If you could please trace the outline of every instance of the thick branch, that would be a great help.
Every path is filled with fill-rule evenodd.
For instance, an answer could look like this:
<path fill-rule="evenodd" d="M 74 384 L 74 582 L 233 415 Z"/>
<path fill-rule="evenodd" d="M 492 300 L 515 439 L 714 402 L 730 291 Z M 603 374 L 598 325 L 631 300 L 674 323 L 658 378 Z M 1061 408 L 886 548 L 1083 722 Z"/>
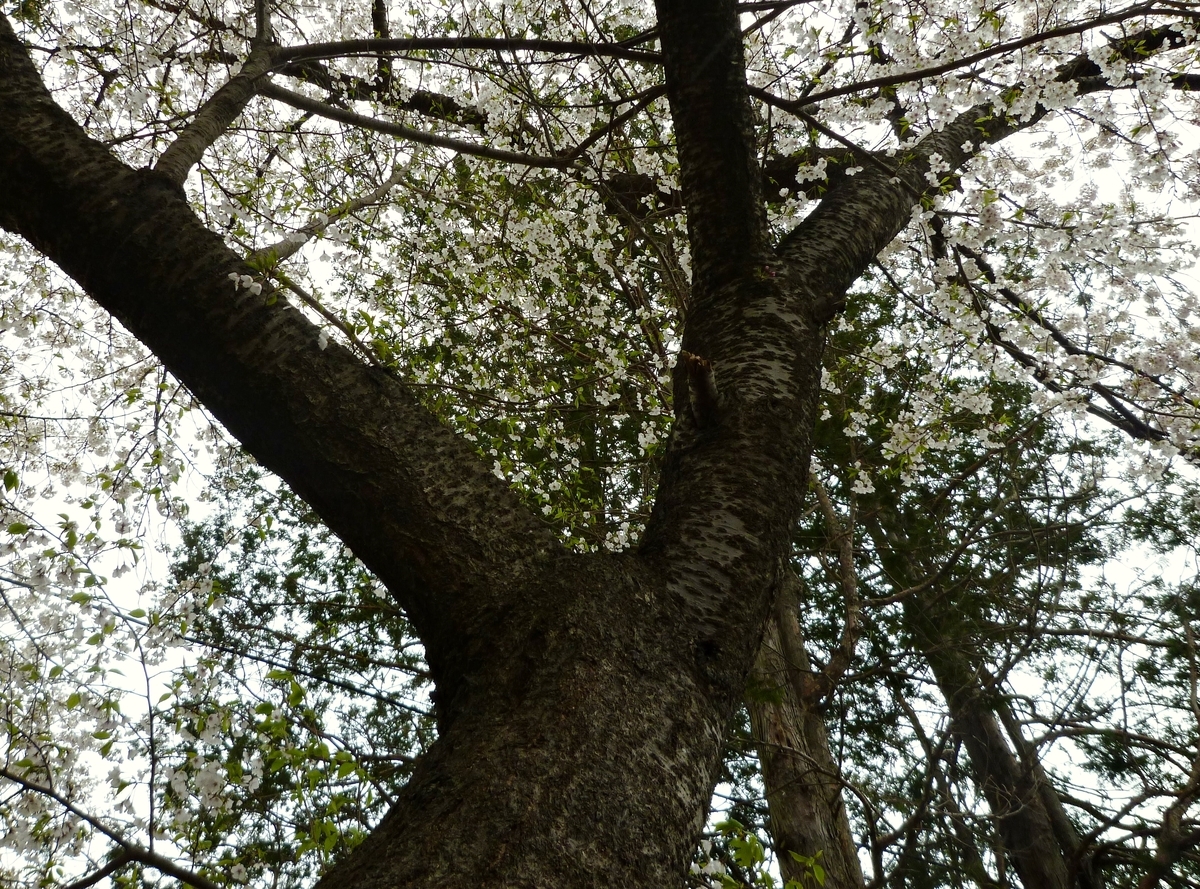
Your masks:
<path fill-rule="evenodd" d="M 422 638 L 436 678 L 452 686 L 464 667 L 452 660 L 473 643 L 482 611 L 500 607 L 497 578 L 517 581 L 535 562 L 560 550 L 560 544 L 466 446 L 435 419 L 400 382 L 333 343 L 322 350 L 317 329 L 298 312 L 252 288 L 235 288 L 229 277 L 254 272 L 195 218 L 181 193 L 157 174 L 126 168 L 93 141 L 53 101 L 5 19 L 0 19 L 0 57 L 6 64 L 0 83 L 0 226 L 23 236 L 61 267 L 151 349 L 264 465 L 281 476 L 398 596 Z"/>
<path fill-rule="evenodd" d="M 747 705 L 759 754 L 770 815 L 770 828 L 782 876 L 804 883 L 806 869 L 791 856 L 792 851 L 809 857 L 821 854 L 829 877 L 828 885 L 841 889 L 862 888 L 863 877 L 842 794 L 843 781 L 829 745 L 824 716 L 812 696 L 801 694 L 801 685 L 792 679 L 793 674 L 810 671 L 795 611 L 794 576 L 788 570 L 773 618 L 768 624 L 753 670 Z"/>
<path fill-rule="evenodd" d="M 243 68 L 218 90 L 201 108 L 193 120 L 161 155 L 154 167 L 157 172 L 176 184 L 182 184 L 193 166 L 199 162 L 203 154 L 227 129 L 238 116 L 255 93 L 257 80 L 266 74 L 272 66 L 271 48 L 266 43 L 258 43 L 252 49 Z"/>
<path fill-rule="evenodd" d="M 511 38 L 453 37 L 449 38 L 419 38 L 363 39 L 312 44 L 283 48 L 278 53 L 279 60 L 292 61 L 354 56 L 436 51 L 477 50 L 509 53 L 524 52 L 577 57 L 610 57 L 655 64 L 661 63 L 660 54 L 648 51 L 634 49 L 621 44 L 598 44 L 585 41 L 559 41 Z"/>
<path fill-rule="evenodd" d="M 749 135 L 752 127 L 742 54 L 742 43 L 736 17 L 724 3 L 710 2 L 699 5 L 662 0 L 658 4 L 659 22 L 666 59 L 666 79 L 680 162 L 680 178 L 693 254 L 693 267 L 699 290 L 718 289 L 757 257 L 762 261 L 767 251 L 766 218 L 761 205 L 761 173 Z"/>
<path fill-rule="evenodd" d="M 692 253 L 692 285 L 682 348 L 693 357 L 678 364 L 675 375 L 676 422 L 653 512 L 642 542 L 641 555 L 667 563 L 672 594 L 688 604 L 698 657 L 721 707 L 735 705 L 757 646 L 802 503 L 819 385 L 822 331 L 807 322 L 801 309 L 805 293 L 781 277 L 768 237 L 736 9 L 730 0 L 659 0 L 658 19 Z"/>
<path fill-rule="evenodd" d="M 348 99 L 377 101 L 391 108 L 417 113 L 425 117 L 483 130 L 487 123 L 487 116 L 475 108 L 464 105 L 452 97 L 422 89 L 417 89 L 407 93 L 403 99 L 390 95 L 382 82 L 365 80 L 340 71 L 334 72 L 316 59 L 288 63 L 275 69 L 277 73 L 317 86 L 334 95 Z"/>

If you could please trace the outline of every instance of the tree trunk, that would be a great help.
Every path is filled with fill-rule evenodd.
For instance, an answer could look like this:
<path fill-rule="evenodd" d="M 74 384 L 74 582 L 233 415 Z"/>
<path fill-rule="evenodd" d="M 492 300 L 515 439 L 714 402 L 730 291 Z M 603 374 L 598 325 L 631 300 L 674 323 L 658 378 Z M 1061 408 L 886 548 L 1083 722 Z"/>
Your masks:
<path fill-rule="evenodd" d="M 1072 850 L 1061 847 L 1042 797 L 1043 788 L 1034 771 L 1021 764 L 1009 744 L 969 658 L 956 648 L 959 642 L 936 617 L 947 605 L 917 594 L 905 604 L 906 621 L 929 665 L 948 706 L 952 729 L 966 748 L 977 784 L 995 816 L 1004 851 L 1025 886 L 1052 889 L 1071 889 L 1078 885 L 1071 859 Z"/>
<path fill-rule="evenodd" d="M 364 889 L 405 886 L 472 887 L 483 885 L 531 887 L 678 886 L 703 824 L 704 808 L 696 802 L 710 797 L 726 722 L 726 711 L 715 702 L 689 640 L 672 630 L 680 614 L 633 557 L 609 557 L 600 562 L 574 557 L 547 568 L 545 590 L 562 603 L 556 608 L 517 609 L 497 620 L 494 657 L 473 676 L 460 713 L 421 760 L 390 813 L 360 848 L 327 874 L 318 886 Z M 526 587 L 527 597 L 544 602 L 540 589 Z"/>
<path fill-rule="evenodd" d="M 6 20 L 0 17 L 0 223 L 48 256 L 155 353 L 260 461 L 289 484 L 388 586 L 421 637 L 434 679 L 439 736 L 377 831 L 328 875 L 322 886 L 369 887 L 662 887 L 681 883 L 705 817 L 729 719 L 740 701 L 804 494 L 824 330 L 807 317 L 804 288 L 761 273 L 770 251 L 763 207 L 755 189 L 729 190 L 729 176 L 692 175 L 686 188 L 691 224 L 710 245 L 698 253 L 687 342 L 716 376 L 721 398 L 707 417 L 692 409 L 687 375 L 679 376 L 678 420 L 642 551 L 621 556 L 573 554 L 474 453 L 432 416 L 402 382 L 319 337 L 318 330 L 259 279 L 263 291 L 237 286 L 236 278 L 257 273 L 201 225 L 170 178 L 121 164 L 55 104 Z M 699 102 L 711 105 L 686 162 L 709 171 L 735 157 L 757 181 L 736 11 L 728 2 L 668 10 L 663 23 L 685 44 L 668 75 L 681 83 L 670 98 L 686 115 Z M 736 240 L 718 243 L 718 220 Z"/>
<path fill-rule="evenodd" d="M 1081 859 L 1080 842 L 1033 750 L 1026 745 L 1021 758 L 1014 752 L 997 717 L 995 707 L 1004 705 L 986 692 L 970 632 L 959 618 L 953 596 L 941 590 L 937 568 L 917 563 L 903 530 L 903 520 L 892 507 L 880 506 L 867 526 L 894 591 L 907 590 L 903 607 L 905 626 L 929 666 L 948 709 L 952 730 L 965 746 L 977 787 L 987 801 L 995 820 L 1003 853 L 1028 889 L 1096 889 L 1088 862 Z M 1024 744 L 1018 733 L 1014 743 Z"/>
<path fill-rule="evenodd" d="M 969 648 L 969 637 L 958 623 L 951 598 L 939 595 L 937 586 L 911 593 L 904 602 L 905 624 L 924 657 L 947 704 L 952 729 L 966 749 L 975 779 L 993 814 L 1004 853 L 1025 886 L 1052 889 L 1097 889 L 1088 861 L 1080 856 L 1081 842 L 1033 750 L 1017 735 L 1013 742 L 1024 747 L 1021 758 L 1014 751 L 996 714 L 996 707 L 1004 707 L 985 690 L 982 675 Z M 893 576 L 899 587 L 915 587 L 926 574 L 915 566 L 908 554 L 893 550 L 892 567 L 902 573 Z"/>
<path fill-rule="evenodd" d="M 797 880 L 803 885 L 810 868 L 792 858 L 792 851 L 809 858 L 819 855 L 829 889 L 861 889 L 864 880 L 843 797 L 843 786 L 838 768 L 831 753 L 824 718 L 796 679 L 811 672 L 793 604 L 784 602 L 768 624 L 755 664 L 747 702 L 769 808 L 770 828 L 783 880 Z M 790 635 L 790 644 L 784 644 L 784 633 Z"/>

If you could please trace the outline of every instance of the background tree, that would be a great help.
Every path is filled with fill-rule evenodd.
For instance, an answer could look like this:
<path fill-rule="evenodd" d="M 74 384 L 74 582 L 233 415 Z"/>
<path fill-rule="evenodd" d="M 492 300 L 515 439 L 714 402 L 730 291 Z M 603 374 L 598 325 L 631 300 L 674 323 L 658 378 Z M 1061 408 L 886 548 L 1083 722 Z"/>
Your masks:
<path fill-rule="evenodd" d="M 145 868 L 198 883 L 323 871 L 329 884 L 661 885 L 683 879 L 768 617 L 790 634 L 788 600 L 820 389 L 824 331 L 846 305 L 873 305 L 849 289 L 868 271 L 924 323 L 893 325 L 853 353 L 884 379 L 910 351 L 933 356 L 903 410 L 847 403 L 837 418 L 858 437 L 876 420 L 880 469 L 904 483 L 971 463 L 967 439 L 945 421 L 966 411 L 981 445 L 1017 428 L 987 402 L 995 383 L 1038 382 L 1029 410 L 1095 414 L 1136 440 L 1133 475 L 1163 476 L 1168 459 L 1195 446 L 1193 295 L 1170 276 L 1191 261 L 1179 217 L 1143 190 L 1170 185 L 1186 201 L 1196 160 L 1183 153 L 1195 33 L 1189 4 L 1045 10 L 985 6 L 904 13 L 885 4 L 812 11 L 802 4 L 660 3 L 657 9 L 560 5 L 352 10 L 146 5 L 134 10 L 22 4 L 0 28 L 0 223 L 65 272 L 102 311 L 29 252 L 8 255 L 5 511 L 9 538 L 6 776 L 21 878 L 36 883 L 94 855 L 84 882 L 139 879 Z M 1125 610 L 1080 604 L 1056 625 L 1022 578 L 1041 569 L 1071 580 L 1089 557 L 1080 445 L 1056 444 L 1063 491 L 996 515 L 1013 547 L 896 545 L 911 513 L 945 496 L 922 538 L 981 509 L 951 483 L 911 502 L 881 496 L 858 551 L 844 545 L 858 524 L 848 496 L 874 494 L 870 459 L 857 455 L 818 512 L 838 568 L 831 606 L 802 605 L 805 636 L 832 653 L 797 694 L 815 746 L 845 785 L 816 808 L 834 845 L 804 854 L 799 879 L 816 879 L 817 851 L 854 879 L 846 829 L 863 831 L 874 882 L 912 880 L 927 824 L 940 824 L 959 845 L 922 879 L 1030 880 L 1003 790 L 975 759 L 964 707 L 1003 726 L 1026 778 L 1042 782 L 1037 745 L 1074 733 L 1140 795 L 1113 812 L 1080 799 L 1072 828 L 1053 837 L 1066 875 L 1091 874 L 1093 845 L 1145 885 L 1176 876 L 1192 841 L 1194 720 L 1182 697 L 1157 694 L 1171 672 L 1195 687 L 1187 598 L 1174 589 L 1136 610 L 1165 633 L 1113 636 L 1121 697 L 1098 710 L 1018 707 L 1002 682 L 1021 658 L 999 658 L 987 623 L 1012 630 L 1004 608 L 1045 619 L 1030 640 L 1090 638 Z M 190 529 L 177 582 L 131 610 L 107 580 L 141 552 L 137 528 L 151 502 L 172 513 L 194 434 L 214 436 L 190 396 L 292 490 L 259 523 L 240 550 L 275 566 L 259 577 L 213 561 L 237 524 Z M 907 639 L 903 655 L 847 675 L 860 649 L 850 585 L 869 557 L 898 585 L 873 652 Z M 988 607 L 931 631 L 910 614 L 924 573 L 932 600 L 963 602 L 954 581 L 986 587 Z M 1055 186 L 1080 164 L 1110 165 L 1117 145 L 1136 173 L 1123 194 Z M 904 821 L 893 826 L 850 766 L 878 755 L 882 738 L 898 765 L 875 780 Z M 813 719 L 848 687 L 846 676 L 874 687 L 836 720 L 836 758 Z M 701 873 L 728 850 L 750 880 L 757 863 L 746 824 L 701 855 Z M 86 779 L 104 759 L 119 807 L 110 820 L 86 812 Z M 935 687 L 950 704 L 950 722 L 933 735 L 917 703 Z M 1130 762 L 1113 756 L 1167 714 L 1166 727 Z M 163 686 L 170 646 L 205 645 Z M 1061 552 L 1028 554 L 1057 522 L 1070 530 Z M 1127 652 L 1149 690 L 1133 704 L 1122 673 Z M 972 758 L 970 779 L 944 753 L 961 742 Z M 312 522 L 314 513 L 371 572 L 365 573 Z M 906 716 L 911 734 L 882 735 L 890 710 Z M 972 487 L 988 503 L 1019 474 Z M 135 686 L 110 672 L 123 659 L 143 671 Z M 1172 514 L 1152 499 L 1142 529 Z M 430 713 L 410 686 L 432 681 Z M 170 370 L 150 363 L 113 317 Z M 370 702 L 338 695 L 367 681 Z M 228 623 L 205 615 L 227 596 Z M 1082 641 L 1076 663 L 1103 662 Z M 1033 164 L 1025 131 L 1045 143 Z"/>

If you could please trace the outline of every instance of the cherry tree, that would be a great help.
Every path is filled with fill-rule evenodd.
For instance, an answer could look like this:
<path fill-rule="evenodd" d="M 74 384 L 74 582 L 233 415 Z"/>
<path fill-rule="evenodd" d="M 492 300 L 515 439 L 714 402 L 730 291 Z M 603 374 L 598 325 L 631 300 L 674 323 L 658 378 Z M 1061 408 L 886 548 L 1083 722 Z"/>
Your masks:
<path fill-rule="evenodd" d="M 283 772 L 296 787 L 337 782 L 301 844 L 334 856 L 319 881 L 330 886 L 679 884 L 691 864 L 746 679 L 782 670 L 808 675 L 789 720 L 829 759 L 819 701 L 855 660 L 862 609 L 854 603 L 855 558 L 875 558 L 901 586 L 944 577 L 935 558 L 920 562 L 896 531 L 913 503 L 880 495 L 868 545 L 846 549 L 853 512 L 841 516 L 822 482 L 812 494 L 840 568 L 839 633 L 815 668 L 801 656 L 794 555 L 812 477 L 813 429 L 821 418 L 862 437 L 881 415 L 877 452 L 835 465 L 846 504 L 952 466 L 971 451 L 950 417 L 974 417 L 973 442 L 1021 441 L 1013 416 L 994 410 L 994 385 L 1033 385 L 1030 410 L 1069 422 L 1088 415 L 1120 431 L 1130 484 L 1171 483 L 1170 461 L 1195 457 L 1195 295 L 1186 225 L 1198 180 L 1194 150 L 1195 4 L 19 4 L 0 23 L 0 224 L 11 234 L 5 259 L 5 644 L 9 840 L 24 880 L 58 880 L 63 861 L 94 859 L 81 880 L 137 879 L 148 870 L 200 885 L 260 878 L 269 868 L 246 849 L 270 838 L 188 841 L 220 834 L 222 818 Z M 302 499 L 288 506 L 298 527 L 319 520 L 335 538 L 295 531 L 281 560 L 318 551 L 392 655 L 350 663 L 355 645 L 336 617 L 305 610 L 294 569 L 256 587 L 203 557 L 201 533 L 170 583 L 147 578 L 143 605 L 130 609 L 117 591 L 118 574 L 140 564 L 152 507 L 172 518 L 187 498 L 188 470 L 242 460 L 234 442 Z M 223 594 L 286 604 L 389 719 L 288 720 L 279 703 L 196 710 L 217 683 Z M 822 368 L 829 332 L 850 330 L 884 290 L 903 306 L 886 334 L 859 341 L 858 376 L 884 380 L 913 354 L 944 356 L 922 371 L 917 392 L 886 415 L 863 392 Z M 962 630 L 968 655 L 950 664 L 932 636 L 950 631 L 910 624 L 961 736 L 970 718 L 995 724 L 1013 709 L 982 712 L 964 672 L 987 673 L 977 631 Z M 1195 766 L 1163 793 L 1154 861 L 1134 876 L 1148 886 L 1164 878 L 1194 840 Z M 795 861 L 816 880 L 817 851 L 842 884 L 862 880 L 838 785 Z M 278 657 L 266 641 L 240 649 L 303 712 L 321 666 Z M 1044 860 L 1005 832 L 993 861 L 971 860 L 975 876 L 1008 862 L 1027 886 Z M 1060 829 L 1046 885 L 1068 885 L 1092 874 Z M 981 792 L 1001 826 L 1016 822 L 968 742 Z M 387 805 L 362 836 L 341 829 L 337 812 Z M 403 764 L 385 776 L 341 741 L 378 744 L 371 754 Z M 1195 749 L 1194 723 L 1170 742 L 1173 763 Z M 202 623 L 207 654 L 176 668 Z M 112 817 L 96 815 L 88 794 L 112 793 Z M 868 844 L 881 882 L 888 843 Z M 858 390 L 834 418 L 828 398 Z M 411 687 L 431 681 L 429 714 Z"/>

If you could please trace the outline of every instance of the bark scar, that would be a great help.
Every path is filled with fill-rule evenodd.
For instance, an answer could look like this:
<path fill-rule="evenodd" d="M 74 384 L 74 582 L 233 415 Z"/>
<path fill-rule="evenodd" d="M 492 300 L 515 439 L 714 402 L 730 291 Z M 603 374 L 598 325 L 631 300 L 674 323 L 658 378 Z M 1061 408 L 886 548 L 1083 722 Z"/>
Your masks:
<path fill-rule="evenodd" d="M 720 401 L 713 368 L 709 360 L 683 349 L 680 353 L 680 359 L 684 364 L 687 377 L 690 405 L 697 428 L 702 430 L 714 427 L 719 419 Z"/>

